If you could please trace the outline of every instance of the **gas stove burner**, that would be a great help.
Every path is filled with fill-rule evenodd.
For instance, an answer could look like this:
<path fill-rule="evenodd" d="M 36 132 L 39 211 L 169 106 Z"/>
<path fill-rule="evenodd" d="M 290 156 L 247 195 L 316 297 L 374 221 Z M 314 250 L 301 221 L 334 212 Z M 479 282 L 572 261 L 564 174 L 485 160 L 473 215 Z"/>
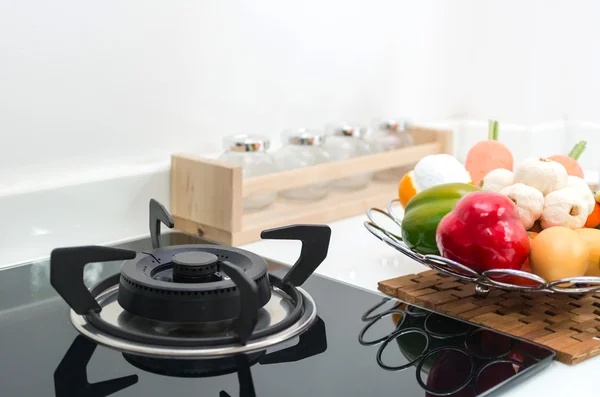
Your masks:
<path fill-rule="evenodd" d="M 316 305 L 308 294 L 300 287 L 326 257 L 330 235 L 330 227 L 318 225 L 298 225 L 262 231 L 261 238 L 299 240 L 302 244 L 300 258 L 282 279 L 268 273 L 267 263 L 262 257 L 242 249 L 213 245 L 187 245 L 158 247 L 161 222 L 170 227 L 174 225 L 166 209 L 156 201 L 150 200 L 150 221 L 153 250 L 137 253 L 133 251 L 105 247 L 89 246 L 55 249 L 51 255 L 50 281 L 52 285 L 72 309 L 71 322 L 80 333 L 97 342 L 127 354 L 158 358 L 218 358 L 261 351 L 268 347 L 299 335 L 313 323 L 316 317 Z M 124 260 L 119 274 L 112 275 L 88 290 L 83 283 L 83 268 L 87 263 Z"/>
<path fill-rule="evenodd" d="M 128 312 L 149 319 L 173 322 L 209 322 L 233 319 L 239 315 L 241 305 L 240 293 L 236 284 L 229 275 L 233 270 L 241 272 L 256 284 L 258 295 L 258 308 L 263 307 L 271 297 L 271 290 L 267 272 L 267 263 L 263 258 L 250 252 L 234 248 L 211 245 L 186 245 L 182 246 L 168 247 L 155 250 L 151 254 L 143 254 L 123 264 L 119 284 L 118 303 Z"/>
<path fill-rule="evenodd" d="M 189 359 L 226 356 L 262 350 L 276 343 L 293 338 L 303 332 L 316 319 L 316 305 L 310 296 L 300 288 L 291 288 L 287 285 L 276 284 L 286 289 L 290 295 L 277 287 L 273 289 L 272 297 L 266 305 L 256 313 L 257 320 L 253 330 L 247 341 L 240 343 L 239 336 L 236 332 L 236 321 L 193 323 L 164 322 L 133 315 L 122 308 L 117 299 L 120 290 L 116 283 L 117 274 L 105 280 L 107 287 L 101 283 L 90 291 L 103 309 L 99 312 L 93 312 L 84 316 L 71 312 L 71 320 L 76 329 L 84 335 L 100 343 L 124 352 L 153 357 L 176 357 Z M 276 283 L 280 283 L 275 277 L 270 276 Z"/>

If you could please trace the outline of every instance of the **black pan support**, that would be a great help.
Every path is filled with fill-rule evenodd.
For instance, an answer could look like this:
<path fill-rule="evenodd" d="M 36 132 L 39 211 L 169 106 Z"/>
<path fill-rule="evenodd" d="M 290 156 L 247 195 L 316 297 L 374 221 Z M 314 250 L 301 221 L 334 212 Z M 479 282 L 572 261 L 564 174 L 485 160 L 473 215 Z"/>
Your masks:
<path fill-rule="evenodd" d="M 151 199 L 149 205 L 149 225 L 151 237 L 152 245 L 154 249 L 160 248 L 161 223 L 165 224 L 167 227 L 172 228 L 174 227 L 174 222 L 171 216 L 164 206 L 161 203 L 154 199 Z"/>
<path fill-rule="evenodd" d="M 257 284 L 250 278 L 240 268 L 224 260 L 221 264 L 221 270 L 225 272 L 238 287 L 240 293 L 241 303 L 240 315 L 237 319 L 237 335 L 241 343 L 246 343 L 249 339 L 255 327 L 258 317 L 258 311 L 260 308 L 258 290 Z"/>
<path fill-rule="evenodd" d="M 327 256 L 331 233 L 331 229 L 325 225 L 293 225 L 289 226 L 266 230 L 261 233 L 261 238 L 266 239 L 291 240 L 300 240 L 302 243 L 300 257 L 284 277 L 282 281 L 296 286 L 301 286 L 323 261 Z"/>
<path fill-rule="evenodd" d="M 133 259 L 138 255 L 135 251 L 108 247 L 92 246 L 80 246 L 82 247 L 59 248 L 52 251 L 50 261 L 50 283 L 77 314 L 84 315 L 102 311 L 100 306 L 83 282 L 83 271 L 86 264 L 91 263 Z M 293 225 L 266 230 L 261 233 L 262 239 L 298 240 L 302 242 L 300 257 L 283 278 L 282 283 L 297 286 L 302 285 L 327 256 L 331 233 L 331 229 L 325 225 Z M 240 290 L 241 312 L 237 320 L 237 332 L 240 343 L 246 344 L 256 324 L 259 306 L 259 302 L 256 283 L 237 267 L 226 262 L 222 262 L 222 270 L 230 277 Z M 164 206 L 152 198 L 150 204 L 150 229 L 153 247 L 158 249 L 161 223 L 173 228 L 173 220 Z"/>
<path fill-rule="evenodd" d="M 92 312 L 101 312 L 101 307 L 84 284 L 83 277 L 84 268 L 88 263 L 113 261 L 133 259 L 137 255 L 135 251 L 108 247 L 94 246 L 80 246 L 82 247 L 59 248 L 52 251 L 50 259 L 50 283 L 59 294 L 76 313 L 82 315 Z"/>

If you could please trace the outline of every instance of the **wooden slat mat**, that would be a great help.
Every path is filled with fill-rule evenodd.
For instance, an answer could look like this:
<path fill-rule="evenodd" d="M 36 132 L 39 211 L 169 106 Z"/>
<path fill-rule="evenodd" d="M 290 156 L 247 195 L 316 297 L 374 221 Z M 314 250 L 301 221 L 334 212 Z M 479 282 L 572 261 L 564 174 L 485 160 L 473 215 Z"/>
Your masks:
<path fill-rule="evenodd" d="M 574 295 L 530 293 L 492 289 L 485 299 L 476 299 L 474 284 L 446 276 L 431 270 L 425 272 L 379 282 L 379 290 L 406 302 L 428 309 L 539 343 L 557 351 L 557 360 L 567 364 L 574 364 L 600 354 L 600 294 Z"/>

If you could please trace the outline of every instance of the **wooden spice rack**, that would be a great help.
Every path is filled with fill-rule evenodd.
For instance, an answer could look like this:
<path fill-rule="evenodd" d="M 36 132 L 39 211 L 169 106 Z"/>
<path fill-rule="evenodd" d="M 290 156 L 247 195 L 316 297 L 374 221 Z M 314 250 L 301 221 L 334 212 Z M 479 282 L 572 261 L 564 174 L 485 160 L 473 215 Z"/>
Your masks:
<path fill-rule="evenodd" d="M 239 245 L 259 240 L 261 231 L 270 228 L 299 223 L 326 223 L 364 213 L 369 207 L 386 205 L 388 201 L 396 196 L 399 181 L 381 182 L 373 180 L 365 189 L 352 191 L 331 190 L 326 198 L 316 201 L 297 201 L 279 197 L 268 207 L 260 211 L 244 213 L 242 209 L 243 199 L 247 197 L 311 185 L 370 172 L 375 172 L 397 167 L 411 165 L 427 155 L 452 152 L 452 136 L 450 131 L 413 127 L 409 129 L 415 140 L 415 145 L 411 147 L 314 166 L 271 174 L 242 180 L 242 166 L 186 154 L 174 154 L 171 160 L 171 209 L 176 229 L 227 245 Z"/>

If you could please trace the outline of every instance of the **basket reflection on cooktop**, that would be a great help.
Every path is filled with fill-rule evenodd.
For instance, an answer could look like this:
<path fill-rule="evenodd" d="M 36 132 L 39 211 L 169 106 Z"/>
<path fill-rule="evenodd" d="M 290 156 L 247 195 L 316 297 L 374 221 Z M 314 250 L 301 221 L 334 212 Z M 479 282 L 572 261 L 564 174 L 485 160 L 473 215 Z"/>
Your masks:
<path fill-rule="evenodd" d="M 384 299 L 366 311 L 362 318 L 365 324 L 358 336 L 359 343 L 365 346 L 378 346 L 374 353 L 376 361 L 381 368 L 388 371 L 414 371 L 417 382 L 427 396 L 450 396 L 457 397 L 480 396 L 493 389 L 501 386 L 525 373 L 546 365 L 553 358 L 554 353 L 546 348 L 479 327 L 388 298 Z"/>

